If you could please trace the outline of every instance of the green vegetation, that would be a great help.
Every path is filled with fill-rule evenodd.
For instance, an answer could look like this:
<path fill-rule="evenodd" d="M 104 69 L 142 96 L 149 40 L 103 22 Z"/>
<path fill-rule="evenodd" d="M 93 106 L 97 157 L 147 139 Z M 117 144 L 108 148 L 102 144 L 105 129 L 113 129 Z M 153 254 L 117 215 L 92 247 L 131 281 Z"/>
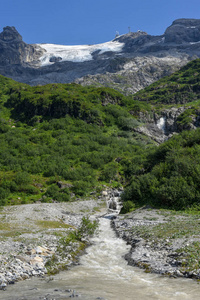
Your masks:
<path fill-rule="evenodd" d="M 166 243 L 170 244 L 173 240 L 179 238 L 183 238 L 187 239 L 191 238 L 191 231 L 194 238 L 200 236 L 199 220 L 199 215 L 184 214 L 180 212 L 176 212 L 176 214 L 169 215 L 165 218 L 166 223 L 161 223 L 157 225 L 152 225 L 134 226 L 132 229 L 132 233 L 154 243 Z"/>
<path fill-rule="evenodd" d="M 65 248 L 73 242 L 78 242 L 76 241 L 83 242 L 84 238 L 86 238 L 90 237 L 94 234 L 98 227 L 98 223 L 97 220 L 91 221 L 90 221 L 89 217 L 83 217 L 80 225 L 77 229 L 68 233 L 67 237 L 62 238 L 61 241 L 61 243 Z"/>
<path fill-rule="evenodd" d="M 185 131 L 180 134 L 173 137 L 148 154 L 144 163 L 144 168 L 139 172 L 143 174 L 133 174 L 131 181 L 124 194 L 123 199 L 126 204 L 124 210 L 129 211 L 133 205 L 137 207 L 141 205 L 148 204 L 157 207 L 169 208 L 178 210 L 183 209 L 200 204 L 200 128 L 195 131 Z"/>
<path fill-rule="evenodd" d="M 40 220 L 42 221 L 37 221 L 37 225 L 42 229 L 51 228 L 69 228 L 71 227 L 72 229 L 72 226 L 69 225 L 62 222 L 56 221 L 52 221 Z"/>
<path fill-rule="evenodd" d="M 132 130 L 140 124 L 129 112 L 126 103 L 132 101 L 118 92 L 108 88 L 83 87 L 75 84 L 56 84 L 33 87 L 15 82 L 0 75 L 0 198 L 0 205 L 28 203 L 35 202 L 39 200 L 43 202 L 54 201 L 69 201 L 76 197 L 86 197 L 92 190 L 99 192 L 104 184 L 116 187 L 126 183 L 126 171 L 127 165 L 132 158 L 141 154 L 152 145 L 152 141 L 137 134 Z M 62 188 L 57 185 L 60 180 L 63 184 Z"/>
<path fill-rule="evenodd" d="M 179 210 L 200 206 L 200 130 L 192 131 L 185 131 L 175 136 L 158 147 L 148 138 L 136 132 L 135 129 L 141 124 L 135 117 L 140 113 L 149 113 L 153 110 L 159 110 L 163 105 L 187 103 L 188 109 L 178 117 L 177 124 L 186 129 L 193 117 L 199 115 L 199 101 L 200 59 L 190 63 L 178 72 L 162 79 L 132 97 L 127 97 L 110 88 L 89 86 L 85 87 L 75 84 L 51 84 L 44 86 L 31 87 L 0 76 L 0 205 L 28 203 L 39 201 L 45 202 L 54 201 L 70 201 L 78 197 L 88 197 L 94 190 L 98 194 L 105 185 L 113 187 L 126 186 L 123 197 L 124 205 L 123 212 L 134 210 L 138 206 L 149 204 L 156 207 L 161 207 Z"/>
<path fill-rule="evenodd" d="M 200 267 L 200 258 L 199 260 L 200 254 L 200 248 L 199 241 L 195 241 L 197 242 L 194 242 L 189 245 L 177 250 L 177 253 L 180 254 L 180 258 L 182 259 L 182 269 L 181 267 L 182 272 L 198 271 Z M 184 252 L 184 256 L 183 254 Z"/>
<path fill-rule="evenodd" d="M 88 244 L 87 239 L 93 235 L 97 229 L 98 227 L 98 223 L 96 220 L 92 221 L 87 217 L 83 217 L 80 225 L 76 230 L 70 231 L 67 232 L 67 235 L 61 237 L 59 242 L 59 246 L 57 248 L 58 254 L 64 257 L 65 259 L 67 254 L 71 256 L 73 259 L 73 261 L 76 261 L 78 256 L 87 246 Z M 59 262 L 56 254 L 54 254 L 51 258 L 46 264 L 45 267 L 47 268 L 49 276 L 57 273 L 61 270 L 67 269 L 68 268 L 65 262 L 64 264 L 60 262 Z"/>
<path fill-rule="evenodd" d="M 127 212 L 133 210 L 139 206 L 147 204 L 156 207 L 168 208 L 178 210 L 199 207 L 200 203 L 200 191 L 199 193 L 200 183 L 199 179 L 200 171 L 200 129 L 193 131 L 184 131 L 178 135 L 174 136 L 156 148 L 152 148 L 142 159 L 142 164 L 137 164 L 136 168 L 129 164 L 126 171 L 130 176 L 130 181 L 127 186 L 123 196 L 124 206 L 122 212 Z M 178 106 L 185 103 L 185 106 L 189 108 L 178 116 L 177 123 L 181 130 L 189 128 L 194 117 L 197 121 L 199 117 L 200 91 L 199 87 L 200 75 L 200 58 L 191 62 L 179 71 L 156 82 L 133 96 L 133 100 L 145 101 L 153 105 L 154 111 L 158 111 L 162 108 L 169 108 L 168 104 L 173 104 L 173 106 Z"/>

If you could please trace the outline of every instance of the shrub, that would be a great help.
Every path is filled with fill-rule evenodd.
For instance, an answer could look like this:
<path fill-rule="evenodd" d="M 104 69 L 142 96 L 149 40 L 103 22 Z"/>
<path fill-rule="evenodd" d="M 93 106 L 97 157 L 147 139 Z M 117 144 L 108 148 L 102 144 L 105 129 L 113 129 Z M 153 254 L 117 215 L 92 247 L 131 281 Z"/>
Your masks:
<path fill-rule="evenodd" d="M 31 182 L 31 178 L 29 174 L 26 172 L 18 172 L 17 174 L 16 172 L 15 178 L 14 180 L 17 185 L 20 186 L 29 184 Z"/>

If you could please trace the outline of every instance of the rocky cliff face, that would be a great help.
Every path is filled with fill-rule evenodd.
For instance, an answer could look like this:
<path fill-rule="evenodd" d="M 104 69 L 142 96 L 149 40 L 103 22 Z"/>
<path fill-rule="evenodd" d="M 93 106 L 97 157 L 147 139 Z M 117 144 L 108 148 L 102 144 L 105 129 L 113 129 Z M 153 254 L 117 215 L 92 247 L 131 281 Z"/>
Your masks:
<path fill-rule="evenodd" d="M 180 19 L 173 22 L 171 26 L 166 29 L 165 33 L 161 36 L 151 36 L 144 32 L 140 31 L 123 35 L 116 38 L 111 42 L 98 45 L 84 46 L 63 46 L 46 44 L 34 45 L 29 45 L 24 42 L 21 36 L 14 27 L 5 27 L 3 31 L 0 35 L 0 74 L 32 85 L 52 83 L 58 82 L 63 83 L 76 82 L 85 85 L 91 84 L 109 86 L 128 94 L 134 93 L 162 77 L 168 75 L 177 70 L 191 60 L 200 56 L 200 20 L 194 19 Z"/>
<path fill-rule="evenodd" d="M 188 43 L 194 44 L 200 42 L 200 21 L 196 19 L 178 19 L 173 22 L 171 26 L 167 28 L 164 35 L 165 39 L 165 44 L 170 43 L 178 44 L 183 46 Z"/>
<path fill-rule="evenodd" d="M 133 129 L 137 132 L 144 134 L 148 136 L 159 144 L 170 138 L 173 135 L 181 132 L 184 130 L 188 130 L 195 129 L 200 126 L 200 109 L 192 109 L 192 112 L 189 117 L 188 122 L 181 122 L 181 117 L 186 111 L 190 112 L 191 108 L 190 106 L 183 106 L 181 107 L 173 107 L 169 109 L 163 109 L 160 114 L 154 113 L 140 113 L 139 120 L 145 125 L 134 128 L 136 129 Z"/>
<path fill-rule="evenodd" d="M 4 28 L 2 33 L 0 33 L 0 68 L 5 70 L 6 73 L 6 68 L 7 66 L 15 68 L 16 65 L 24 66 L 27 63 L 32 63 L 37 62 L 40 56 L 42 55 L 43 51 L 40 47 L 26 44 L 27 43 L 23 42 L 22 37 L 17 31 L 14 27 L 10 27 L 8 26 Z"/>

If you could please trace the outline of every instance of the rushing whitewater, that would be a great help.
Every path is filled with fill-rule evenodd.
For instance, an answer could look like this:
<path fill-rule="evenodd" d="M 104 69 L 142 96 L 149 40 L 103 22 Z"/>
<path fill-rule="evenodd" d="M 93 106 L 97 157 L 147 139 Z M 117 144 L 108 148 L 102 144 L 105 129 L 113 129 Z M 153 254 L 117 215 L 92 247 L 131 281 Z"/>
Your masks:
<path fill-rule="evenodd" d="M 76 295 L 85 300 L 103 299 L 106 300 L 139 300 L 137 299 L 148 300 L 154 299 L 161 300 L 181 300 L 200 299 L 200 290 L 198 284 L 194 281 L 187 279 L 171 279 L 162 277 L 155 274 L 145 274 L 143 270 L 129 266 L 123 257 L 130 249 L 122 239 L 117 238 L 110 226 L 110 221 L 108 217 L 100 218 L 99 233 L 92 239 L 93 245 L 87 249 L 87 254 L 81 257 L 80 264 L 68 271 L 62 272 L 55 276 L 45 280 L 37 279 L 18 283 L 14 286 L 10 286 L 7 292 L 3 292 L 3 300 L 20 300 L 29 299 L 33 300 L 46 299 L 67 299 Z"/>
<path fill-rule="evenodd" d="M 39 46 L 45 50 L 44 54 L 43 55 L 40 59 L 41 63 L 41 66 L 45 66 L 50 65 L 54 63 L 51 59 L 56 58 L 61 61 L 82 62 L 92 60 L 93 58 L 92 54 L 97 51 L 99 51 L 99 54 L 103 54 L 103 53 L 111 51 L 114 52 L 121 52 L 124 45 L 124 43 L 122 43 L 115 41 L 111 41 L 105 43 L 94 45 L 73 45 L 71 46 L 67 45 L 45 44 L 38 44 L 38 47 Z"/>

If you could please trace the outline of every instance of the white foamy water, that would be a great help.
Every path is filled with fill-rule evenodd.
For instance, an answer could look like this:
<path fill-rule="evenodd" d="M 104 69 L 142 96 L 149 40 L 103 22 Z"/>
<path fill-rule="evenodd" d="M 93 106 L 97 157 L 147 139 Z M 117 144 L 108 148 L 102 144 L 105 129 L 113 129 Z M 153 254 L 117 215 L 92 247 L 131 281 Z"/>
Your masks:
<path fill-rule="evenodd" d="M 157 121 L 157 127 L 163 131 L 165 130 L 165 119 L 166 118 L 162 117 Z"/>

